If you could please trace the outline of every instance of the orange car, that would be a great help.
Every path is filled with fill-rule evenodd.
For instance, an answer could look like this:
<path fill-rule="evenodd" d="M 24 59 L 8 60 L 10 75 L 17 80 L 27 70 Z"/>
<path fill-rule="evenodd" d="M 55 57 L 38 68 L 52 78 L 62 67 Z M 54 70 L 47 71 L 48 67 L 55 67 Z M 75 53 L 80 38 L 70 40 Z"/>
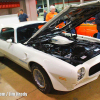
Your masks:
<path fill-rule="evenodd" d="M 97 37 L 98 30 L 97 29 L 97 25 L 95 23 L 95 18 L 91 18 L 89 19 L 84 23 L 83 23 L 79 26 L 75 28 L 75 29 L 77 33 L 77 34 L 82 35 L 90 36 L 93 37 Z M 64 23 L 64 22 L 63 22 L 56 27 L 61 28 L 66 25 Z M 40 25 L 38 28 L 40 29 L 43 25 Z"/>
<path fill-rule="evenodd" d="M 96 18 L 92 18 L 88 20 L 84 23 L 83 23 L 79 26 L 75 28 L 77 33 L 77 34 L 82 35 L 90 36 L 93 37 L 97 37 L 98 30 L 97 29 L 97 24 L 96 26 L 94 19 Z"/>

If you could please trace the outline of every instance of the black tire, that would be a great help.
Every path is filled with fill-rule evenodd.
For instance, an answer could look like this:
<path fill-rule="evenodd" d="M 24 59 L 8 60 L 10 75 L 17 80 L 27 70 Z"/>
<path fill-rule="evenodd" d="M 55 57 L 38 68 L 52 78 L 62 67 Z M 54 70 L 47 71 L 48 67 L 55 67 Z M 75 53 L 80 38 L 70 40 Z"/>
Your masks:
<path fill-rule="evenodd" d="M 95 38 L 97 38 L 97 33 L 96 33 L 92 36 Z"/>
<path fill-rule="evenodd" d="M 42 67 L 36 64 L 33 64 L 32 67 L 32 75 L 34 83 L 38 89 L 42 92 L 46 94 L 51 92 L 52 89 L 52 85 L 50 80 L 47 74 Z M 40 81 L 42 80 L 43 82 L 41 83 L 44 83 L 43 88 L 42 85 L 39 84 L 39 82 L 37 82 L 37 80 Z M 38 75 L 40 73 L 39 77 L 37 78 L 36 79 L 37 75 L 36 77 L 36 72 L 38 72 Z M 41 76 L 43 77 L 40 77 Z"/>

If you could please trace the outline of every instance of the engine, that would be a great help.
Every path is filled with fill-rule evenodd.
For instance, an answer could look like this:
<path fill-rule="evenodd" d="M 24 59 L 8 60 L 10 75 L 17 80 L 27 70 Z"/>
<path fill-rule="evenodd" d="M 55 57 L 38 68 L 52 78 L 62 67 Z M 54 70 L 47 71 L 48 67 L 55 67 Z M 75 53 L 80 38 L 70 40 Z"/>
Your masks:
<path fill-rule="evenodd" d="M 59 36 L 55 36 L 47 35 L 49 36 L 45 36 L 38 38 L 38 42 L 36 39 L 33 43 L 35 44 L 32 44 L 33 47 L 44 52 L 49 54 L 53 56 L 63 60 L 75 66 L 79 64 L 81 64 L 95 56 L 99 54 L 100 52 L 100 48 L 99 44 L 92 42 L 91 42 L 84 40 L 80 40 L 74 39 L 67 37 Z"/>

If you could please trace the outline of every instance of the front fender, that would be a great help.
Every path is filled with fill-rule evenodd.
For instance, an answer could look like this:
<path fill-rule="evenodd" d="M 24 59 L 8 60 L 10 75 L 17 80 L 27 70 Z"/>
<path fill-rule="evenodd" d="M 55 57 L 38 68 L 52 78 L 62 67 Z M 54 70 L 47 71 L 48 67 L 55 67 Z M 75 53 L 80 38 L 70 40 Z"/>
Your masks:
<path fill-rule="evenodd" d="M 39 56 L 35 57 L 31 57 L 29 60 L 29 62 L 33 62 L 38 64 L 43 67 L 43 68 L 46 72 L 48 75 L 50 79 L 54 89 L 57 90 L 63 91 L 67 91 L 71 90 L 72 84 L 72 83 L 76 83 L 76 79 L 77 79 L 75 67 L 70 64 L 67 63 L 59 59 L 52 56 L 42 57 L 41 55 L 38 57 Z"/>

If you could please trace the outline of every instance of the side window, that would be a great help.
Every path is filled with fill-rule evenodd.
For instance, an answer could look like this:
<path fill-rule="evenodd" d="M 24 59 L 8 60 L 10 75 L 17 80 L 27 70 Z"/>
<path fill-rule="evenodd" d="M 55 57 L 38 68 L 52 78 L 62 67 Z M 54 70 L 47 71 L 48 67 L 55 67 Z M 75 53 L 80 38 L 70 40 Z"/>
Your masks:
<path fill-rule="evenodd" d="M 20 26 L 17 30 L 17 42 L 19 43 L 23 43 L 27 41 L 30 37 L 38 31 L 38 25 L 37 24 L 35 25 L 34 23 L 33 25 L 29 25 L 21 27 Z"/>
<path fill-rule="evenodd" d="M 12 39 L 13 43 L 14 41 L 14 29 L 12 28 L 2 28 L 0 35 L 0 39 L 2 39 L 6 41 L 8 39 Z"/>

